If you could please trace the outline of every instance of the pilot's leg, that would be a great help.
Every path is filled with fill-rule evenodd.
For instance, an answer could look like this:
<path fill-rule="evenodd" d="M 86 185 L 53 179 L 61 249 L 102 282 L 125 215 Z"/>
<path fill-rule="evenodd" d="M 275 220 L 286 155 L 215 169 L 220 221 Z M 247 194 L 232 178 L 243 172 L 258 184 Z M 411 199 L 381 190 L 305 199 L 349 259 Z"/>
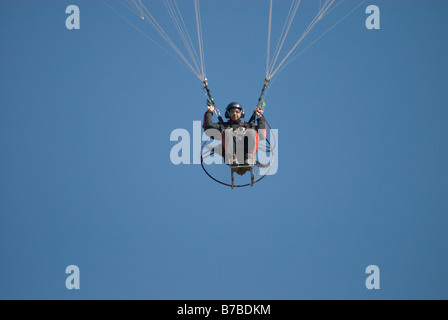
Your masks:
<path fill-rule="evenodd" d="M 257 135 L 255 130 L 253 129 L 248 129 L 246 132 L 244 142 L 245 159 L 245 163 L 251 165 L 255 164 L 254 163 L 254 159 L 256 150 L 257 140 Z"/>
<path fill-rule="evenodd" d="M 224 133 L 225 149 L 225 163 L 228 164 L 233 164 L 234 162 L 234 144 L 235 146 L 234 140 L 235 136 L 234 135 L 233 129 L 229 128 L 231 129 L 226 129 Z"/>

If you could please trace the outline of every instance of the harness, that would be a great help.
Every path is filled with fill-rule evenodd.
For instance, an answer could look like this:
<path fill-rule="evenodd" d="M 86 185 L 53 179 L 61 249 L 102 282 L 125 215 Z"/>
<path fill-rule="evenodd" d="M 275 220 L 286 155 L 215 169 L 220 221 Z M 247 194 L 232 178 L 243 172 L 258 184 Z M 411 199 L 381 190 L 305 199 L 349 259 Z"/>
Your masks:
<path fill-rule="evenodd" d="M 247 129 L 252 129 L 256 127 L 256 124 L 254 123 L 247 123 L 243 121 L 240 121 L 237 125 L 239 126 L 238 127 L 233 129 L 233 132 L 236 134 L 245 133 Z M 232 123 L 228 122 L 223 122 L 225 123 L 219 123 L 221 133 L 224 133 L 224 131 L 233 127 Z"/>

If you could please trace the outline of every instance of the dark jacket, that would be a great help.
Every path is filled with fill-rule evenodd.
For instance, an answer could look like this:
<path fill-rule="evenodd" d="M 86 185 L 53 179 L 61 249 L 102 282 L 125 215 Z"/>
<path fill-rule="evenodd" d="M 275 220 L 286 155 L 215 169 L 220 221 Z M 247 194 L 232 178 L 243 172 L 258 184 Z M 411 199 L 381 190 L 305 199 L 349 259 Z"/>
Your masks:
<path fill-rule="evenodd" d="M 236 122 L 230 120 L 222 124 L 214 123 L 212 119 L 213 115 L 213 111 L 207 110 L 204 116 L 204 121 L 203 126 L 204 130 L 213 129 L 218 129 L 222 134 L 224 130 L 231 128 L 235 130 L 241 127 L 252 128 L 258 131 L 262 140 L 266 137 L 266 120 L 262 117 L 257 119 L 257 124 L 250 124 L 240 120 Z"/>

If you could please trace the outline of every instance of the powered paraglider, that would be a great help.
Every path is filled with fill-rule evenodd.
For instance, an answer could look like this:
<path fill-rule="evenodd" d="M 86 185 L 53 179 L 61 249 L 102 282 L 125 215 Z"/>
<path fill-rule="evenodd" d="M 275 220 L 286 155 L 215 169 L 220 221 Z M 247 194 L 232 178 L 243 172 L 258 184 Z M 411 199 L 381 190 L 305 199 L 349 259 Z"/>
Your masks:
<path fill-rule="evenodd" d="M 141 22 L 149 24 L 156 33 L 169 47 L 167 52 L 195 75 L 201 82 L 207 98 L 207 104 L 212 106 L 220 124 L 224 123 L 220 112 L 212 96 L 206 75 L 205 60 L 201 15 L 199 0 L 192 0 L 196 25 L 193 29 L 196 36 L 192 37 L 187 27 L 179 6 L 176 0 L 162 0 L 171 20 L 177 31 L 182 47 L 169 35 L 148 8 L 146 2 L 142 0 L 117 0 L 121 5 L 138 17 Z M 291 4 L 275 49 L 272 53 L 271 46 L 273 23 L 274 0 L 266 1 L 268 14 L 267 37 L 267 56 L 265 77 L 262 89 L 254 110 L 266 107 L 264 97 L 269 86 L 283 69 L 324 36 L 338 24 L 365 2 L 365 0 L 358 1 L 357 5 L 339 15 L 339 20 L 334 22 L 304 47 L 301 46 L 312 30 L 332 12 L 342 4 L 345 0 L 312 0 L 316 10 L 308 17 L 304 30 L 286 53 L 281 54 L 298 11 L 305 0 L 292 0 Z M 201 151 L 201 165 L 205 173 L 216 182 L 232 187 L 239 187 L 252 186 L 269 174 L 269 171 L 275 160 L 274 152 L 276 139 L 272 129 L 266 120 L 271 139 L 266 139 L 260 142 L 254 163 L 250 165 L 229 165 L 231 173 L 230 177 L 218 176 L 215 161 L 210 161 L 215 155 L 220 146 L 219 138 L 211 137 L 203 145 Z M 101 0 L 108 6 L 137 29 L 147 35 L 144 31 L 122 14 L 120 10 L 112 6 L 109 0 Z M 243 176 L 250 171 L 250 181 L 235 182 L 235 174 Z M 255 110 L 248 123 L 253 123 L 256 117 Z M 148 36 L 153 42 L 159 43 Z"/>

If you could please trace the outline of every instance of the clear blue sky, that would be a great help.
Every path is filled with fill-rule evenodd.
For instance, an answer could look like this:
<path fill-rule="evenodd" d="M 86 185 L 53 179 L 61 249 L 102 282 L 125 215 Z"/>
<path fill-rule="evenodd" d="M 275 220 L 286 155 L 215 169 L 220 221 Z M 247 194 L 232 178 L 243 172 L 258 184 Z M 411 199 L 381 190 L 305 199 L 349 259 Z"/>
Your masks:
<path fill-rule="evenodd" d="M 279 129 L 279 171 L 251 188 L 231 190 L 210 180 L 198 165 L 172 165 L 170 133 L 179 127 L 192 131 L 193 120 L 202 120 L 206 100 L 198 79 L 99 0 L 0 0 L 0 299 L 448 299 L 448 182 L 448 96 L 446 22 L 448 3 L 441 0 L 419 1 L 368 1 L 285 69 L 269 88 L 265 113 L 273 128 Z M 262 0 L 201 1 L 207 74 L 215 100 L 222 110 L 229 101 L 238 101 L 249 109 L 255 106 L 265 76 L 267 23 L 269 1 Z M 81 270 L 81 290 L 68 291 L 65 286 L 65 267 L 76 264 Z M 365 8 L 370 4 L 378 5 L 381 11 L 381 30 L 367 30 Z M 81 9 L 81 30 L 67 30 L 65 7 L 75 4 Z M 381 290 L 366 290 L 366 266 L 377 265 L 381 272 Z M 289 1 L 275 1 L 274 27 L 281 27 Z M 291 37 L 299 34 L 307 12 L 299 12 Z M 148 1 L 148 8 L 153 4 L 155 17 L 167 18 L 158 1 Z M 324 31 L 344 13 L 336 11 L 318 31 Z M 186 21 L 194 32 L 194 18 L 187 9 Z M 355 2 L 347 0 L 345 8 L 353 7 Z"/>

